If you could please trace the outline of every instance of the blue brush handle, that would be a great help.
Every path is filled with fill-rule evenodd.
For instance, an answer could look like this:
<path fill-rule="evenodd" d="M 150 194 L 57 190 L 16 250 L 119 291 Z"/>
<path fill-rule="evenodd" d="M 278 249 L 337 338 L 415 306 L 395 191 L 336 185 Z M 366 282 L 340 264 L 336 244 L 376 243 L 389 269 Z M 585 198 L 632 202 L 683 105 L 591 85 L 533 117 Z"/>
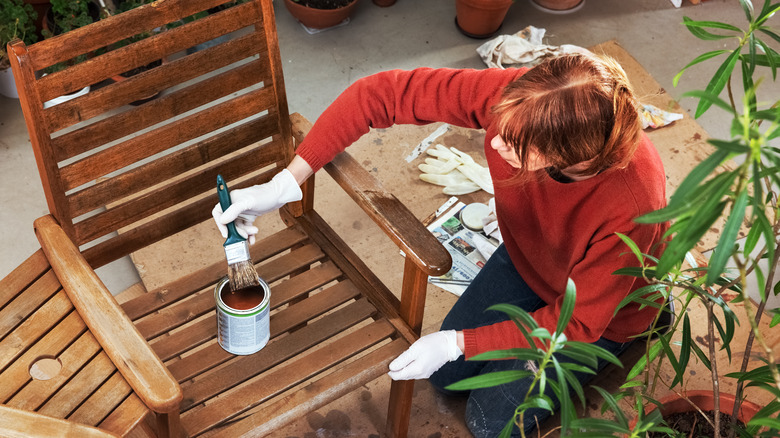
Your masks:
<path fill-rule="evenodd" d="M 231 203 L 228 187 L 220 173 L 217 177 L 217 191 L 220 205 L 223 211 L 223 212 L 230 207 Z M 234 222 L 232 222 L 227 224 L 228 236 L 223 246 L 227 246 L 232 244 L 246 241 L 246 239 L 239 234 L 237 230 Z"/>

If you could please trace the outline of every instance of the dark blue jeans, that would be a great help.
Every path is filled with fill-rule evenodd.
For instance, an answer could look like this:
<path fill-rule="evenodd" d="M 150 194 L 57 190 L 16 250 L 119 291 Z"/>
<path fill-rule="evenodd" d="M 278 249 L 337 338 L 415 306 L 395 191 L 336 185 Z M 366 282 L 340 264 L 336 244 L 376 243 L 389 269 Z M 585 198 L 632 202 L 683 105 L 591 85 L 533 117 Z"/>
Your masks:
<path fill-rule="evenodd" d="M 443 321 L 442 330 L 459 330 L 483 326 L 510 319 L 502 312 L 484 310 L 494 304 L 505 303 L 517 306 L 530 313 L 547 305 L 529 287 L 515 269 L 505 248 L 502 244 L 491 257 L 475 279 L 459 299 Z M 514 415 L 515 410 L 523 401 L 533 380 L 529 378 L 494 387 L 470 391 L 462 394 L 468 396 L 466 411 L 466 424 L 476 438 L 495 438 Z M 451 395 L 458 395 L 443 388 L 465 378 L 485 373 L 508 370 L 527 369 L 528 361 L 514 360 L 484 361 L 466 361 L 463 356 L 446 364 L 430 377 L 430 381 L 439 391 Z M 529 409 L 524 414 L 524 426 L 527 435 L 552 414 L 542 409 Z M 619 343 L 602 338 L 593 343 L 617 355 L 624 351 L 631 343 Z M 592 378 L 591 374 L 575 373 L 579 382 L 584 385 Z M 547 395 L 559 406 L 558 401 L 548 386 Z M 548 370 L 546 377 L 557 380 L 554 370 Z M 568 357 L 557 355 L 558 360 L 572 362 Z M 515 426 L 512 436 L 520 436 L 520 430 Z M 599 360 L 600 371 L 608 362 Z"/>

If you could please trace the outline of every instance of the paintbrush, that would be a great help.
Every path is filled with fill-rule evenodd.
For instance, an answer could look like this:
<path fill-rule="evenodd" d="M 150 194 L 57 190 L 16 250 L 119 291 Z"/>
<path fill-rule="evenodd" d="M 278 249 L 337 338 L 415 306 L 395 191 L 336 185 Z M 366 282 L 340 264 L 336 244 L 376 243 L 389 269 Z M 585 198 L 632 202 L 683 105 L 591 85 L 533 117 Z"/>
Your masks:
<path fill-rule="evenodd" d="M 228 277 L 230 286 L 232 290 L 237 290 L 260 285 L 260 278 L 253 265 L 249 252 L 249 246 L 247 240 L 238 233 L 234 222 L 227 223 L 228 236 L 224 244 L 228 267 Z M 227 210 L 231 204 L 228 188 L 222 176 L 218 174 L 217 179 L 217 190 L 220 205 L 223 211 Z"/>

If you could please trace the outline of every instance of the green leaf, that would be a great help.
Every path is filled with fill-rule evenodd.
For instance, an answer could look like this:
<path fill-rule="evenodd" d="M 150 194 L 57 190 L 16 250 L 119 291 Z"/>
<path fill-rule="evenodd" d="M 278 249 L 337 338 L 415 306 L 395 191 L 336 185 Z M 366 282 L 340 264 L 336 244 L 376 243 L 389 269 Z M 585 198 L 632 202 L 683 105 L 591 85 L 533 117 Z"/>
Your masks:
<path fill-rule="evenodd" d="M 771 48 L 765 44 L 762 40 L 756 38 L 757 43 L 759 44 L 767 55 L 765 57 L 771 69 L 773 81 L 777 80 L 776 79 L 777 66 L 778 64 L 777 62 L 778 58 L 777 53 Z M 758 63 L 758 58 L 753 62 Z"/>
<path fill-rule="evenodd" d="M 560 310 L 559 317 L 556 327 L 556 333 L 561 335 L 571 319 L 574 310 L 576 298 L 576 287 L 572 279 L 570 277 L 568 280 L 562 305 Z"/>
<path fill-rule="evenodd" d="M 776 12 L 780 9 L 780 3 L 772 5 L 769 1 L 766 1 L 764 7 L 759 15 L 756 19 L 755 25 L 761 25 Z"/>
<path fill-rule="evenodd" d="M 481 361 L 505 359 L 531 360 L 538 361 L 544 358 L 544 354 L 535 349 L 527 348 L 513 348 L 515 349 L 496 350 L 483 353 L 474 356 L 468 359 L 474 361 Z"/>
<path fill-rule="evenodd" d="M 706 141 L 711 144 L 720 149 L 724 149 L 732 153 L 744 154 L 745 153 L 750 152 L 750 148 L 742 143 L 738 140 L 727 141 L 715 139 L 710 139 Z"/>
<path fill-rule="evenodd" d="M 723 202 L 710 207 L 708 200 L 707 205 L 701 207 L 701 213 L 690 220 L 686 228 L 681 229 L 672 241 L 668 243 L 667 247 L 662 256 L 656 268 L 659 275 L 664 275 L 670 271 L 672 267 L 681 263 L 688 251 L 690 251 L 721 215 L 727 203 Z M 717 197 L 712 199 L 719 199 L 729 188 L 727 185 Z"/>
<path fill-rule="evenodd" d="M 677 87 L 679 80 L 684 72 L 690 67 L 694 65 L 698 64 L 704 61 L 720 55 L 725 53 L 729 53 L 729 50 L 717 50 L 709 52 L 700 55 L 693 60 L 688 64 L 679 72 L 674 76 L 673 81 L 673 86 Z"/>
<path fill-rule="evenodd" d="M 720 276 L 725 269 L 725 265 L 732 255 L 734 251 L 734 247 L 741 227 L 744 220 L 748 199 L 748 193 L 747 189 L 743 189 L 735 201 L 731 212 L 724 227 L 715 249 L 710 259 L 706 286 L 711 286 L 716 278 Z"/>
<path fill-rule="evenodd" d="M 521 404 L 518 407 L 519 410 L 526 410 L 532 408 L 538 408 L 547 410 L 553 413 L 555 409 L 551 399 L 543 394 L 535 394 L 530 396 Z"/>
<path fill-rule="evenodd" d="M 606 436 L 614 436 L 614 433 L 630 435 L 630 430 L 621 426 L 613 421 L 599 418 L 580 418 L 573 422 L 571 428 L 577 430 L 584 430 L 587 432 L 580 432 L 576 435 L 579 437 L 595 437 L 602 438 Z"/>
<path fill-rule="evenodd" d="M 691 349 L 691 343 L 692 345 L 690 322 L 687 312 L 684 316 L 683 323 L 682 339 L 678 366 L 683 370 L 687 367 L 689 360 Z M 679 373 L 670 385 L 673 388 L 678 381 L 682 385 L 682 377 Z"/>
<path fill-rule="evenodd" d="M 637 361 L 629 372 L 626 378 L 627 381 L 632 380 L 638 376 L 646 367 L 648 363 L 655 360 L 662 349 L 662 345 L 659 343 L 654 343 L 650 348 L 648 354 L 642 355 Z"/>
<path fill-rule="evenodd" d="M 723 346 L 720 348 L 726 350 L 730 362 L 731 360 L 731 352 L 730 343 L 731 339 L 730 338 L 733 334 L 730 336 L 724 329 L 722 325 L 717 317 L 713 317 L 712 322 L 716 327 L 723 341 Z M 712 339 L 711 342 L 715 342 Z M 725 339 L 728 337 L 729 339 Z"/>
<path fill-rule="evenodd" d="M 527 327 L 532 330 L 538 327 L 538 325 L 532 317 L 527 312 L 520 308 L 516 306 L 502 303 L 490 306 L 487 310 L 501 311 L 511 317 L 519 320 Z"/>
<path fill-rule="evenodd" d="M 617 232 L 615 234 L 626 244 L 642 266 L 644 265 L 644 259 L 643 254 L 639 248 L 633 240 L 629 237 L 621 233 Z"/>
<path fill-rule="evenodd" d="M 780 324 L 780 309 L 770 309 L 773 314 L 772 319 L 770 323 L 770 328 L 771 328 L 775 327 L 779 322 Z"/>
<path fill-rule="evenodd" d="M 609 407 L 615 415 L 615 419 L 619 424 L 622 428 L 628 428 L 628 420 L 612 395 L 607 391 L 597 386 L 593 386 L 601 395 L 604 401 Z"/>
<path fill-rule="evenodd" d="M 736 62 L 739 57 L 739 52 L 734 50 L 727 58 L 717 71 L 704 90 L 714 96 L 718 96 L 725 86 L 736 64 Z M 699 102 L 695 115 L 695 118 L 699 118 L 715 101 L 711 99 L 707 99 L 702 97 Z"/>
<path fill-rule="evenodd" d="M 662 346 L 668 360 L 675 372 L 675 378 L 670 386 L 670 387 L 674 387 L 674 383 L 678 382 L 682 385 L 685 374 L 685 369 L 681 368 L 678 361 L 676 356 L 672 350 L 670 345 L 668 341 L 664 335 L 658 338 L 659 342 Z"/>
<path fill-rule="evenodd" d="M 499 438 L 511 438 L 511 435 L 513 430 L 515 426 L 514 417 L 505 425 L 505 426 L 502 430 L 499 435 Z"/>
<path fill-rule="evenodd" d="M 461 380 L 450 385 L 444 388 L 453 391 L 457 391 L 478 389 L 492 387 L 533 376 L 535 374 L 526 370 L 507 370 L 487 373 L 471 377 Z"/>
<path fill-rule="evenodd" d="M 764 427 L 768 427 L 776 430 L 780 430 L 780 419 L 768 417 L 758 418 L 753 417 L 748 424 L 754 426 Z"/>
<path fill-rule="evenodd" d="M 590 354 L 607 361 L 621 368 L 623 367 L 621 362 L 614 354 L 603 348 L 589 343 L 574 341 L 567 341 L 565 350 L 574 350 L 586 354 Z"/>
<path fill-rule="evenodd" d="M 769 28 L 761 27 L 760 26 L 757 30 L 763 33 L 778 42 L 780 42 L 780 36 Z"/>
<path fill-rule="evenodd" d="M 744 0 L 740 0 L 740 3 L 746 15 L 747 20 L 748 22 L 752 22 L 752 12 L 753 10 L 752 3 L 748 1 Z"/>
<path fill-rule="evenodd" d="M 554 366 L 556 373 L 559 386 L 560 394 L 557 394 L 560 404 L 561 422 L 561 431 L 562 435 L 567 435 L 571 420 L 577 416 L 569 393 L 566 378 L 560 364 L 556 358 L 552 356 Z"/>
<path fill-rule="evenodd" d="M 664 210 L 673 208 L 676 204 L 686 204 L 690 202 L 689 196 L 693 194 L 698 186 L 703 181 L 728 158 L 729 152 L 722 149 L 718 149 L 698 164 L 683 180 L 670 198 L 669 206 L 663 209 Z M 638 223 L 655 223 L 655 221 L 643 220 L 651 214 L 643 216 L 636 220 Z M 659 221 L 662 222 L 671 219 L 675 216 Z M 711 180 L 710 184 L 714 184 Z"/>
<path fill-rule="evenodd" d="M 557 352 L 576 361 L 584 364 L 592 368 L 596 368 L 598 363 L 596 356 L 588 354 L 583 354 L 582 352 L 571 349 L 567 343 L 567 347 Z"/>
<path fill-rule="evenodd" d="M 704 29 L 709 28 L 735 31 L 741 33 L 742 30 L 734 26 L 724 23 L 712 21 L 695 21 L 686 16 L 683 17 L 684 24 L 693 35 L 702 40 L 716 40 L 735 37 L 731 35 L 714 34 Z"/>

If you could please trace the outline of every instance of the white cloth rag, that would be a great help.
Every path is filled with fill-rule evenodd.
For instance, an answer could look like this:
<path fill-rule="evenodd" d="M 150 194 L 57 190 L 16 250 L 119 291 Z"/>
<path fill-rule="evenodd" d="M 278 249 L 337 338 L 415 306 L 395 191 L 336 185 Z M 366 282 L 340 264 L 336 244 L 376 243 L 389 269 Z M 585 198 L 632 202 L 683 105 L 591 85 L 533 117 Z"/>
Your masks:
<path fill-rule="evenodd" d="M 572 45 L 551 46 L 542 43 L 546 29 L 529 26 L 513 35 L 501 35 L 486 42 L 477 48 L 477 52 L 488 67 L 505 68 L 509 66 L 532 66 L 547 57 L 557 56 L 561 54 L 586 51 L 586 49 Z"/>

